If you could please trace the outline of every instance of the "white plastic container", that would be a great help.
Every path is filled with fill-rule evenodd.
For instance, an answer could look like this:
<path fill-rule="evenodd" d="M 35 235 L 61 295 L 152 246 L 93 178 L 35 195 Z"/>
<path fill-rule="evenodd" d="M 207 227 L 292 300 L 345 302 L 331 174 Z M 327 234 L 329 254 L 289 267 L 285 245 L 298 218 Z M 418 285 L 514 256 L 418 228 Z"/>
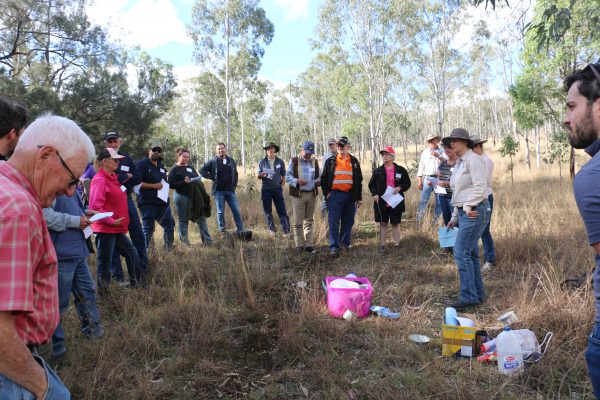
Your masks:
<path fill-rule="evenodd" d="M 509 374 L 516 373 L 522 370 L 524 366 L 520 337 L 507 326 L 504 331 L 500 333 L 496 339 L 496 345 L 498 369 L 500 373 Z"/>

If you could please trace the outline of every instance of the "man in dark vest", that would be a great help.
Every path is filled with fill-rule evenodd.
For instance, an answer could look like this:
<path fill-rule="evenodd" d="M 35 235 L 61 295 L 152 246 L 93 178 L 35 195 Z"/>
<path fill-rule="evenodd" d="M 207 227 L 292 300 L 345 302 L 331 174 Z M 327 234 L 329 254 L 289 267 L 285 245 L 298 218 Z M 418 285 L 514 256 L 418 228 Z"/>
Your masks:
<path fill-rule="evenodd" d="M 89 253 L 84 231 L 91 223 L 87 217 L 96 213 L 90 210 L 85 211 L 81 198 L 76 192 L 73 196 L 64 195 L 57 197 L 52 206 L 43 210 L 44 216 L 58 259 L 58 292 L 61 321 L 63 316 L 69 305 L 70 294 L 73 293 L 75 305 L 81 326 L 81 331 L 86 338 L 100 338 L 105 334 L 101 323 L 96 301 L 96 288 L 87 263 Z M 52 338 L 53 346 L 52 357 L 58 357 L 66 353 L 65 337 L 62 325 L 58 324 Z"/>
<path fill-rule="evenodd" d="M 289 193 L 292 199 L 292 203 L 294 218 L 294 238 L 297 251 L 300 254 L 303 250 L 311 254 L 315 254 L 317 252 L 315 248 L 313 228 L 313 218 L 320 179 L 319 165 L 313 157 L 315 149 L 314 143 L 310 141 L 303 142 L 301 151 L 299 155 L 292 158 L 288 166 L 285 177 L 289 187 Z"/>

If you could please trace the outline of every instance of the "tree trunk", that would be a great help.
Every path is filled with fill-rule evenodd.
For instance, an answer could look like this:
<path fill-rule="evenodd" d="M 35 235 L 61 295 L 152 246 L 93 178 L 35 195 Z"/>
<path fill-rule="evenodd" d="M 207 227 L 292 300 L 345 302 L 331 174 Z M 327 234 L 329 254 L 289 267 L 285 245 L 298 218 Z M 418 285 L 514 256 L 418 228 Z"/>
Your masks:
<path fill-rule="evenodd" d="M 228 12 L 228 2 L 227 0 L 225 17 L 226 33 L 226 49 L 225 72 L 225 76 L 226 106 L 226 116 L 227 138 L 227 148 L 230 152 L 231 131 L 230 120 L 230 90 L 229 69 L 230 47 L 230 24 Z"/>
<path fill-rule="evenodd" d="M 536 156 L 536 167 L 540 169 L 541 163 L 541 146 L 540 141 L 541 143 L 540 136 L 540 128 L 539 126 L 535 128 Z"/>
<path fill-rule="evenodd" d="M 245 128 L 244 119 L 244 104 L 245 96 L 243 93 L 242 98 L 242 100 L 240 108 L 241 124 L 241 155 L 242 167 L 244 172 L 244 176 L 246 176 L 246 168 L 245 147 L 245 135 L 244 126 Z"/>
<path fill-rule="evenodd" d="M 526 152 L 526 162 L 529 170 L 531 173 L 531 162 L 530 157 L 529 138 L 529 131 L 527 130 L 525 130 L 525 134 Z"/>

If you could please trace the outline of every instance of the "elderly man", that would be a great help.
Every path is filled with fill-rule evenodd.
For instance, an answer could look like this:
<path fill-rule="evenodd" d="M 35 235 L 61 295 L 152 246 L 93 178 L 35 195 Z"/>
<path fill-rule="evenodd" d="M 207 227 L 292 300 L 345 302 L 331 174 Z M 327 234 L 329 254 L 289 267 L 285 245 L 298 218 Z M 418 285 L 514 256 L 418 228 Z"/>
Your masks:
<path fill-rule="evenodd" d="M 236 225 L 238 234 L 244 232 L 244 227 L 238 201 L 235 192 L 238 181 L 238 175 L 235 160 L 227 155 L 227 148 L 225 144 L 221 142 L 216 145 L 216 155 L 205 163 L 202 167 L 199 172 L 202 177 L 213 181 L 212 190 L 217 209 L 217 217 L 218 229 L 221 234 L 225 234 L 225 202 L 229 205 Z"/>
<path fill-rule="evenodd" d="M 118 159 L 118 167 L 116 173 L 118 180 L 125 189 L 127 196 L 127 200 L 129 216 L 129 222 L 128 229 L 131 240 L 138 254 L 139 262 L 140 276 L 146 277 L 148 268 L 148 260 L 144 235 L 138 212 L 132 196 L 135 187 L 141 183 L 141 177 L 136 165 L 130 156 L 125 152 L 120 150 L 123 140 L 117 132 L 109 132 L 104 135 L 104 143 L 106 148 L 111 148 L 117 151 L 123 158 Z M 118 250 L 114 252 L 111 267 L 111 274 L 118 282 L 125 282 L 121 261 L 121 255 Z"/>
<path fill-rule="evenodd" d="M 313 229 L 313 217 L 318 189 L 320 182 L 319 166 L 312 156 L 314 153 L 314 143 L 310 141 L 303 142 L 301 151 L 299 155 L 291 159 L 287 169 L 285 178 L 289 185 L 289 191 L 292 201 L 294 220 L 294 237 L 297 253 L 300 254 L 303 250 L 311 254 L 316 254 Z"/>
<path fill-rule="evenodd" d="M 338 154 L 326 161 L 321 179 L 323 193 L 326 197 L 329 209 L 329 224 L 330 256 L 338 256 L 341 246 L 348 250 L 351 245 L 351 233 L 357 208 L 362 205 L 362 182 L 363 178 L 359 161 L 349 153 L 351 145 L 347 137 L 341 136 L 337 143 Z"/>
<path fill-rule="evenodd" d="M 595 255 L 595 268 L 593 274 L 593 287 L 595 314 L 593 327 L 585 354 L 588 366 L 588 371 L 596 398 L 600 398 L 600 206 L 600 187 L 597 183 L 600 179 L 600 127 L 600 64 L 590 64 L 582 70 L 578 70 L 564 79 L 564 87 L 567 92 L 566 100 L 567 112 L 563 122 L 569 132 L 568 137 L 569 142 L 574 148 L 583 149 L 592 157 L 580 170 L 576 175 L 573 182 L 574 191 L 576 202 L 587 232 L 588 242 L 593 248 Z"/>
<path fill-rule="evenodd" d="M 433 193 L 435 202 L 434 223 L 437 221 L 441 212 L 438 195 L 434 193 L 434 185 L 429 185 L 429 178 L 438 178 L 437 173 L 440 161 L 445 160 L 445 154 L 439 145 L 440 137 L 434 134 L 427 137 L 427 147 L 422 153 L 420 159 L 417 173 L 418 183 L 418 189 L 422 191 L 418 208 L 417 219 L 417 223 L 421 223 L 426 209 L 432 193 Z"/>
<path fill-rule="evenodd" d="M 48 359 L 52 351 L 52 335 L 59 322 L 59 312 L 57 278 L 58 273 L 57 258 L 43 215 L 43 207 L 49 207 L 57 196 L 75 194 L 78 178 L 94 156 L 94 147 L 87 135 L 72 121 L 59 116 L 44 116 L 33 122 L 22 135 L 9 162 L 0 162 L 0 270 L 0 355 L 0 399 L 10 399 L 35 396 L 39 399 L 69 399 L 69 393 L 60 380 L 44 360 Z"/>
<path fill-rule="evenodd" d="M 7 160 L 12 154 L 19 140 L 21 134 L 27 121 L 27 113 L 25 108 L 4 98 L 0 97 L 0 160 Z"/>

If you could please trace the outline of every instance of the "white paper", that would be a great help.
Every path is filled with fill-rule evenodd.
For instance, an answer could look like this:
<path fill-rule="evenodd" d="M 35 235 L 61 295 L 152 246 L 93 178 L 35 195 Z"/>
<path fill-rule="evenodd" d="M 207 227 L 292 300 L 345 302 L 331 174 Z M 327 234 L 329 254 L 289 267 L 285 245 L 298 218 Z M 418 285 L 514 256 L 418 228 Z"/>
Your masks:
<path fill-rule="evenodd" d="M 89 226 L 87 226 L 83 231 L 85 239 L 86 239 L 91 236 L 93 232 L 91 227 Z"/>
<path fill-rule="evenodd" d="M 127 190 L 125 186 L 123 185 L 122 186 L 121 184 L 120 189 L 124 192 Z"/>
<path fill-rule="evenodd" d="M 157 193 L 157 197 L 165 202 L 168 202 L 169 194 L 169 185 L 163 178 L 161 181 L 162 187 L 163 185 L 162 189 L 158 190 Z"/>
<path fill-rule="evenodd" d="M 121 168 L 120 166 L 121 171 L 126 172 L 128 172 L 130 169 L 130 167 L 126 165 L 121 165 Z"/>
<path fill-rule="evenodd" d="M 160 170 L 161 173 L 166 173 L 166 170 L 162 168 Z"/>
<path fill-rule="evenodd" d="M 90 220 L 88 221 L 94 222 L 110 217 L 111 217 L 115 214 L 112 212 L 105 212 L 103 213 L 98 213 L 93 215 L 88 218 Z"/>
<path fill-rule="evenodd" d="M 138 195 L 140 195 L 140 191 L 142 183 L 141 185 L 141 183 L 133 187 L 133 191 Z"/>
<path fill-rule="evenodd" d="M 437 185 L 436 185 L 434 189 L 434 192 L 438 194 L 447 194 L 447 192 L 445 188 L 441 186 Z"/>
<path fill-rule="evenodd" d="M 385 193 L 381 196 L 382 199 L 386 201 L 386 203 L 391 206 L 390 207 L 394 208 L 404 200 L 404 198 L 399 194 L 393 194 L 394 188 L 388 186 Z"/>
<path fill-rule="evenodd" d="M 273 179 L 271 178 L 276 174 L 274 173 L 276 172 L 269 168 L 263 168 L 262 172 L 267 174 L 267 176 L 265 176 L 269 179 Z"/>

